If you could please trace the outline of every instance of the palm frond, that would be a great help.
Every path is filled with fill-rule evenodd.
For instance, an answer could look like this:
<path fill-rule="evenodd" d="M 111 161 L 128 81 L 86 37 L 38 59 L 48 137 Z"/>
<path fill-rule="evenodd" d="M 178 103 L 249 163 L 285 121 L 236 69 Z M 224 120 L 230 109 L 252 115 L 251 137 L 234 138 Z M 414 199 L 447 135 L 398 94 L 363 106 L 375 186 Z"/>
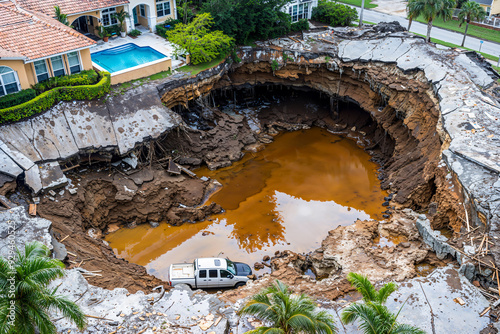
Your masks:
<path fill-rule="evenodd" d="M 404 324 L 397 324 L 389 334 L 426 334 L 426 332 L 416 327 L 410 325 Z"/>
<path fill-rule="evenodd" d="M 64 317 L 70 320 L 75 323 L 80 330 L 82 330 L 86 327 L 87 323 L 85 315 L 78 305 L 73 302 L 67 298 L 63 296 L 52 295 L 50 294 L 46 294 L 44 295 L 40 295 L 37 299 L 40 304 L 44 309 L 53 310 L 57 310 L 61 312 Z"/>
<path fill-rule="evenodd" d="M 298 332 L 299 332 L 303 331 L 307 333 L 308 332 L 310 333 L 315 331 L 315 322 L 312 317 L 302 313 L 297 313 L 288 318 L 287 322 L 289 325 L 289 327 L 293 328 Z"/>
<path fill-rule="evenodd" d="M 343 310 L 341 314 L 341 319 L 344 324 L 348 324 L 352 323 L 357 320 L 361 322 L 359 326 L 365 334 L 380 334 L 378 330 L 380 326 L 380 320 L 378 317 L 377 312 L 367 305 L 363 304 L 353 303 Z"/>
<path fill-rule="evenodd" d="M 27 243 L 25 246 L 24 253 L 24 257 L 27 258 L 47 257 L 50 255 L 50 251 L 48 247 L 40 242 L 36 241 L 32 241 L 34 242 Z"/>
<path fill-rule="evenodd" d="M 358 292 L 360 292 L 363 297 L 363 300 L 368 301 L 377 301 L 377 292 L 372 283 L 368 280 L 367 276 L 351 272 L 347 276 L 348 281 L 355 287 Z"/>
<path fill-rule="evenodd" d="M 245 332 L 245 334 L 285 334 L 285 332 L 281 329 L 273 327 L 265 327 L 263 326 L 256 329 Z"/>
<path fill-rule="evenodd" d="M 390 283 L 386 283 L 383 287 L 378 290 L 378 296 L 377 301 L 380 303 L 385 303 L 390 295 L 395 291 L 399 288 L 398 287 L 397 284 L 393 282 L 388 282 Z"/>

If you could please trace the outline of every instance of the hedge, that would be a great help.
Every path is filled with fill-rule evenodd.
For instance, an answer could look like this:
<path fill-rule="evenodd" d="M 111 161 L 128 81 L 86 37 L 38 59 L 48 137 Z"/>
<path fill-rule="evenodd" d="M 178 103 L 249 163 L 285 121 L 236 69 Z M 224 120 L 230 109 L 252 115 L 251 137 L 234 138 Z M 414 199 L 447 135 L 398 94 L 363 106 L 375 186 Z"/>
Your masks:
<path fill-rule="evenodd" d="M 175 28 L 176 25 L 181 22 L 180 20 L 176 19 L 168 18 L 163 22 L 159 24 L 156 25 L 156 33 L 162 37 L 166 38 L 166 33 L 167 31 L 172 29 Z M 167 25 L 170 25 L 170 28 L 166 28 Z"/>
<path fill-rule="evenodd" d="M 40 113 L 48 109 L 59 101 L 84 100 L 88 100 L 102 97 L 110 90 L 110 74 L 107 72 L 100 72 L 101 78 L 96 84 L 92 85 L 73 86 L 57 87 L 51 90 L 45 92 L 37 96 L 33 99 L 24 103 L 10 108 L 0 109 L 0 123 L 19 121 L 24 118 Z"/>
<path fill-rule="evenodd" d="M 26 89 L 20 91 L 16 93 L 6 95 L 0 98 L 0 109 L 7 108 L 23 103 L 32 99 L 36 97 L 36 91 L 33 89 Z"/>
<path fill-rule="evenodd" d="M 291 31 L 295 31 L 294 32 L 298 31 L 309 30 L 309 23 L 307 19 L 299 19 L 298 22 L 294 23 L 291 24 Z"/>
<path fill-rule="evenodd" d="M 35 89 L 38 94 L 56 87 L 69 86 L 91 85 L 96 83 L 99 79 L 99 75 L 93 70 L 86 70 L 76 74 L 63 76 L 59 77 L 52 77 L 46 81 L 33 85 L 33 89 Z"/>
<path fill-rule="evenodd" d="M 327 24 L 331 26 L 349 26 L 353 21 L 358 19 L 358 15 L 356 9 L 346 5 L 328 1 L 326 0 L 319 0 L 318 4 L 319 5 L 313 8 L 312 13 L 311 19 Z"/>

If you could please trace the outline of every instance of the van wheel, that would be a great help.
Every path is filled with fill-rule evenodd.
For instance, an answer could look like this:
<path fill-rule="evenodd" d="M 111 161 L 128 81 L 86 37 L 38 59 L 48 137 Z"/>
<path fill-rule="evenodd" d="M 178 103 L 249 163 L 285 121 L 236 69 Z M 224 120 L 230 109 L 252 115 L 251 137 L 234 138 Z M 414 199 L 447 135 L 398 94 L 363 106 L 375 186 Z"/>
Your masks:
<path fill-rule="evenodd" d="M 235 288 L 238 288 L 245 285 L 247 283 L 242 282 L 238 282 L 237 284 L 236 282 Z"/>

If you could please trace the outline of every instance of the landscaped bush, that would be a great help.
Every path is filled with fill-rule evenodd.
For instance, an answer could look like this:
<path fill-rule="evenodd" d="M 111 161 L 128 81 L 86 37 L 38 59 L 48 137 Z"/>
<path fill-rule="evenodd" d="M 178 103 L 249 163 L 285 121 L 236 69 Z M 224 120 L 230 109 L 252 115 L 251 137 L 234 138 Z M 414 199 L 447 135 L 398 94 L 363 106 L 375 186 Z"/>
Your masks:
<path fill-rule="evenodd" d="M 317 21 L 322 22 L 331 26 L 349 26 L 353 21 L 358 19 L 358 17 L 356 9 L 346 5 L 328 1 L 329 0 L 319 0 L 318 7 L 313 8 L 312 15 L 312 19 Z"/>
<path fill-rule="evenodd" d="M 174 29 L 177 24 L 180 23 L 181 23 L 181 21 L 176 19 L 170 18 L 168 18 L 162 23 L 156 25 L 156 30 L 159 36 L 166 38 L 166 32 L 169 30 Z M 169 26 L 171 27 L 166 27 Z"/>
<path fill-rule="evenodd" d="M 33 86 L 37 93 L 38 94 L 56 87 L 67 86 L 91 85 L 96 83 L 99 78 L 98 74 L 93 70 L 86 70 L 76 74 L 63 76 L 59 77 L 53 77 L 47 80 L 48 81 L 41 82 Z"/>
<path fill-rule="evenodd" d="M 116 34 L 116 35 L 120 35 L 121 31 L 121 29 L 120 25 L 116 24 L 117 25 L 113 25 L 105 27 L 104 28 L 107 33 L 111 35 Z"/>
<path fill-rule="evenodd" d="M 309 30 L 309 23 L 307 19 L 300 19 L 298 22 L 294 23 L 291 24 L 291 31 L 298 31 Z"/>
<path fill-rule="evenodd" d="M 6 95 L 0 98 L 0 109 L 7 108 L 20 104 L 21 104 L 32 99 L 37 96 L 36 95 L 36 91 L 33 89 L 26 89 L 20 91 L 16 93 Z"/>
<path fill-rule="evenodd" d="M 75 100 L 80 100 L 100 98 L 109 91 L 110 85 L 110 74 L 107 72 L 100 72 L 101 78 L 96 84 L 91 85 L 56 87 L 41 94 L 29 101 L 19 105 L 10 108 L 0 109 L 0 123 L 18 121 L 22 119 L 44 111 L 51 107 L 60 100 L 68 101 Z"/>
<path fill-rule="evenodd" d="M 142 34 L 139 30 L 135 29 L 132 30 L 127 34 L 132 37 L 136 37 Z"/>

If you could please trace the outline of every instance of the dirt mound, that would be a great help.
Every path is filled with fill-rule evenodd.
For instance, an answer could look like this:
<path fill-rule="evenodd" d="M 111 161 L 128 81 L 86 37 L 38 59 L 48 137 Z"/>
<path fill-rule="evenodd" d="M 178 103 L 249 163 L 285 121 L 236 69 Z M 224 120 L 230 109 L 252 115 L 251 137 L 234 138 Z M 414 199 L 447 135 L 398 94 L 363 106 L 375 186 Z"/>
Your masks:
<path fill-rule="evenodd" d="M 111 248 L 100 238 L 110 224 L 127 225 L 165 221 L 174 225 L 202 220 L 208 215 L 219 212 L 221 208 L 215 204 L 199 207 L 205 197 L 205 192 L 211 182 L 181 176 L 169 176 L 164 170 L 152 168 L 143 170 L 129 176 L 115 169 L 70 174 L 72 181 L 78 188 L 77 194 L 73 195 L 66 191 L 53 202 L 48 197 L 44 197 L 38 208 L 39 215 L 53 222 L 53 230 L 59 240 L 68 236 L 63 242 L 70 253 L 77 255 L 76 257 L 70 254 L 68 263 L 72 268 L 79 265 L 88 270 L 102 270 L 102 275 L 89 279 L 93 285 L 108 288 L 123 287 L 132 292 L 139 290 L 148 290 L 165 282 L 147 274 L 145 268 L 116 257 Z"/>
<path fill-rule="evenodd" d="M 369 276 L 373 282 L 401 281 L 417 276 L 415 265 L 424 261 L 428 261 L 442 266 L 444 262 L 437 260 L 422 241 L 415 226 L 416 214 L 410 210 L 396 211 L 389 222 L 365 221 L 358 220 L 355 224 L 348 226 L 340 226 L 336 229 L 331 231 L 322 243 L 321 247 L 310 254 L 299 254 L 289 251 L 281 252 L 272 257 L 270 261 L 273 272 L 258 280 L 236 290 L 225 291 L 221 296 L 232 303 L 258 292 L 264 287 L 271 285 L 277 279 L 286 283 L 297 293 L 306 293 L 319 299 L 333 300 L 354 289 L 345 278 L 349 272 L 355 272 Z M 388 239 L 387 243 L 381 242 L 381 237 Z M 314 275 L 305 275 L 307 270 Z"/>

